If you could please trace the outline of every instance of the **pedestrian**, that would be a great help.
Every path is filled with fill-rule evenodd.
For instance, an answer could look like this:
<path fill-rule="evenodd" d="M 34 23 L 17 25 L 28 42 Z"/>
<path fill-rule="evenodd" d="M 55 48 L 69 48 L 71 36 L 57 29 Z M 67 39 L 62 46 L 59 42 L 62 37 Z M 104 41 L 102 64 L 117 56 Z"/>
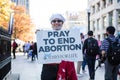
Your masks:
<path fill-rule="evenodd" d="M 23 44 L 23 52 L 25 56 L 25 44 Z"/>
<path fill-rule="evenodd" d="M 32 61 L 34 61 L 36 57 L 38 60 L 37 48 L 37 43 L 35 42 L 33 46 L 32 59 Z"/>
<path fill-rule="evenodd" d="M 77 74 L 80 75 L 81 66 L 82 66 L 82 71 L 85 68 L 85 62 L 83 57 L 83 61 L 79 61 L 77 62 Z M 83 46 L 83 43 L 84 43 L 84 36 L 83 33 L 80 33 L 81 42 Z M 84 61 L 84 62 L 83 61 Z"/>
<path fill-rule="evenodd" d="M 95 75 L 94 70 L 95 72 L 95 66 L 96 56 L 98 53 L 98 49 L 99 49 L 97 40 L 94 38 L 93 37 L 93 31 L 88 31 L 88 38 L 84 41 L 83 48 L 83 54 L 86 50 L 85 58 L 86 56 L 86 60 L 88 67 L 89 75 L 90 79 L 88 80 L 94 80 L 95 79 Z"/>
<path fill-rule="evenodd" d="M 43 64 L 41 76 L 41 80 L 58 80 L 56 79 L 60 80 L 58 74 L 58 69 L 61 73 L 61 70 L 59 70 L 59 63 L 51 63 L 49 64 Z M 53 30 L 61 30 L 64 22 L 65 20 L 65 18 L 60 14 L 53 14 L 50 19 L 50 20 L 52 27 Z M 69 80 L 73 80 L 74 79 L 69 79 Z M 74 70 L 75 70 L 75 69 L 73 66 Z M 62 78 L 61 80 L 63 80 Z M 65 80 L 67 80 L 66 78 Z M 65 60 L 65 62 L 66 62 L 66 61 Z M 69 62 L 68 61 L 68 63 L 69 63 Z M 72 61 L 72 63 L 73 63 L 73 62 Z M 63 67 L 63 66 L 62 65 L 62 67 Z M 72 76 L 72 75 L 71 74 L 71 76 Z M 58 76 L 58 77 L 57 78 L 57 76 Z M 61 79 L 61 76 L 60 77 Z M 70 77 L 70 76 L 69 75 L 69 77 Z M 76 80 L 76 77 L 75 79 Z"/>
<path fill-rule="evenodd" d="M 87 71 L 85 69 L 86 63 L 86 59 L 85 55 L 86 53 L 84 51 L 83 56 L 82 67 L 82 71 L 83 73 Z M 85 41 L 84 36 L 82 32 L 80 35 L 81 39 L 82 46 L 84 43 L 84 39 Z"/>
<path fill-rule="evenodd" d="M 17 58 L 16 57 L 16 50 L 18 46 L 18 45 L 15 40 L 14 38 L 12 46 L 13 48 L 12 53 L 13 51 L 13 59 Z"/>
<path fill-rule="evenodd" d="M 34 46 L 33 41 L 30 43 L 30 47 L 28 51 L 28 56 L 27 56 L 29 60 L 29 57 L 31 57 L 31 62 L 32 60 L 32 58 Z"/>
<path fill-rule="evenodd" d="M 105 80 L 117 80 L 117 77 L 119 65 L 114 65 L 110 64 L 109 60 L 108 62 L 108 57 L 105 56 L 109 54 L 107 52 L 109 48 L 109 46 L 110 44 L 108 40 L 105 39 L 102 41 L 101 48 L 102 57 L 106 57 L 104 64 L 105 64 Z M 106 29 L 107 38 L 111 40 L 111 41 L 115 41 L 115 35 L 114 37 L 115 30 L 114 26 L 108 26 Z"/>
<path fill-rule="evenodd" d="M 29 41 L 25 43 L 25 55 L 27 52 L 27 58 L 29 58 L 29 54 L 30 46 L 31 46 L 30 41 Z"/>

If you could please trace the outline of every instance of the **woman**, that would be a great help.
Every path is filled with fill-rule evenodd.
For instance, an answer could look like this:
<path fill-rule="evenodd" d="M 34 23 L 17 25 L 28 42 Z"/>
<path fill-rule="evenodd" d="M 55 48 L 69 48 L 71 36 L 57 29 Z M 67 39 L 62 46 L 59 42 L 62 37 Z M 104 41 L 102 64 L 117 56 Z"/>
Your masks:
<path fill-rule="evenodd" d="M 41 80 L 77 80 L 76 72 L 75 71 L 74 62 L 68 61 L 63 61 L 63 60 L 59 63 L 45 64 L 43 64 L 42 72 L 41 76 Z M 50 20 L 53 30 L 61 30 L 62 27 L 65 20 L 63 16 L 60 14 L 55 14 L 51 16 Z"/>
<path fill-rule="evenodd" d="M 59 64 L 60 63 L 53 63 L 51 64 L 43 64 L 41 76 L 41 80 L 56 80 L 57 79 L 57 75 Z M 63 16 L 60 14 L 53 14 L 50 19 L 50 20 L 52 27 L 53 30 L 60 30 L 62 27 L 65 20 Z"/>

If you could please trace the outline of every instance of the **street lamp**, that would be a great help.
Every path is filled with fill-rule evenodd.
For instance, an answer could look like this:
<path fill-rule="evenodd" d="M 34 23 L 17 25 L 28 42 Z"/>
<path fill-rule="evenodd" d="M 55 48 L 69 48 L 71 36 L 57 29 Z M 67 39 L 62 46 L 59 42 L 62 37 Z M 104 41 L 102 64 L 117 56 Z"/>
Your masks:
<path fill-rule="evenodd" d="M 12 34 L 14 21 L 14 18 L 13 13 L 10 13 L 10 17 L 8 29 L 8 32 L 11 36 Z"/>
<path fill-rule="evenodd" d="M 88 31 L 90 31 L 90 12 L 89 8 L 87 12 L 88 16 Z"/>

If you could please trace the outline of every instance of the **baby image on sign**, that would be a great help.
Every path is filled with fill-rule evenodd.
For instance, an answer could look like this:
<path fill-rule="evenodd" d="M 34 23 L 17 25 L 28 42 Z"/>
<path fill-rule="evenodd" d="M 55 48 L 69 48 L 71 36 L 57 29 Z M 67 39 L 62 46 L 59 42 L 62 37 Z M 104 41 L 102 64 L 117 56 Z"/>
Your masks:
<path fill-rule="evenodd" d="M 60 31 L 52 30 L 39 30 L 36 32 L 37 38 L 37 46 L 38 52 L 39 62 L 43 64 L 44 63 L 58 63 L 62 61 L 60 60 L 75 61 L 81 61 L 83 60 L 82 55 L 82 45 L 80 37 L 80 30 L 78 29 L 71 29 L 69 30 L 58 30 Z"/>

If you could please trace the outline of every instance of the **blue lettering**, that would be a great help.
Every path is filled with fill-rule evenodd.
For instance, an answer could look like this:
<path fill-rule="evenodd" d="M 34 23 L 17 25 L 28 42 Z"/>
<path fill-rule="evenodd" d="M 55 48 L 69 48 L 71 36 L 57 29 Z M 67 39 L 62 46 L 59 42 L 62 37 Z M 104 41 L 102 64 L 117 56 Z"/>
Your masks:
<path fill-rule="evenodd" d="M 52 37 L 50 36 L 55 37 L 62 37 L 69 36 L 69 31 L 63 31 L 57 32 L 59 31 L 56 31 L 52 32 L 48 32 L 48 37 Z"/>
<path fill-rule="evenodd" d="M 75 38 L 71 37 L 69 38 L 58 38 L 58 44 L 63 44 L 70 43 L 74 43 L 75 42 Z"/>
<path fill-rule="evenodd" d="M 44 51 L 43 47 L 40 47 L 39 50 L 39 52 L 44 52 Z"/>
<path fill-rule="evenodd" d="M 52 37 L 49 41 L 50 44 L 54 44 L 55 42 L 55 41 Z"/>
<path fill-rule="evenodd" d="M 48 32 L 48 36 L 49 38 L 52 34 L 52 32 Z"/>
<path fill-rule="evenodd" d="M 45 45 L 47 45 L 47 43 L 48 39 L 43 39 L 44 42 L 45 40 Z"/>

